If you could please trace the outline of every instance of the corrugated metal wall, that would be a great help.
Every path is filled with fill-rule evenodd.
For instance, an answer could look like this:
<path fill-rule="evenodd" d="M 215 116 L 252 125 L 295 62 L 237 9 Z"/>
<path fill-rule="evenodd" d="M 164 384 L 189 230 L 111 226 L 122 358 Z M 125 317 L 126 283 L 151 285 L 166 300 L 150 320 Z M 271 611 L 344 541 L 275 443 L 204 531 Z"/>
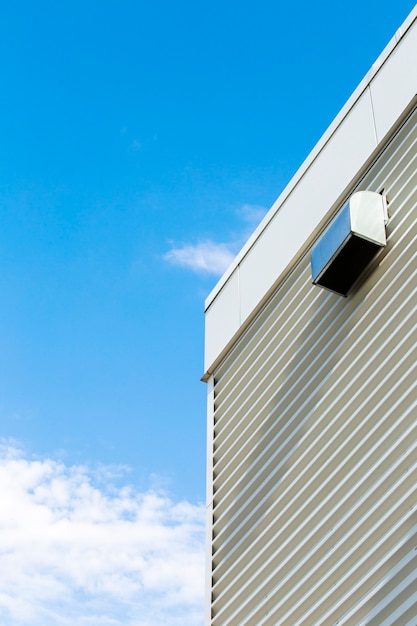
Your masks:
<path fill-rule="evenodd" d="M 311 285 L 309 255 L 301 260 L 215 372 L 212 580 L 212 626 L 300 624 L 417 624 L 417 511 L 416 507 L 417 429 L 416 320 L 417 290 L 416 216 L 417 194 L 417 114 L 413 112 L 357 188 L 386 192 L 389 202 L 388 245 L 373 272 L 356 292 L 346 299 Z"/>

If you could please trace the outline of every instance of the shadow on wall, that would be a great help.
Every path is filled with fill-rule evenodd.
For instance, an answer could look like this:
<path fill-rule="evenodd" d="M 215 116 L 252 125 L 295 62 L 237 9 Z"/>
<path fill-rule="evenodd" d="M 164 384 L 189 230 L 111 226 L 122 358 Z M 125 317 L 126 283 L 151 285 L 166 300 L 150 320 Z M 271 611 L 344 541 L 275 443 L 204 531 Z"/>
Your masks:
<path fill-rule="evenodd" d="M 241 610 L 232 617 L 238 623 L 254 624 L 271 613 L 269 624 L 290 623 L 278 619 L 299 619 L 291 611 L 303 594 L 311 594 L 318 579 L 329 577 L 324 587 L 330 593 L 334 582 L 327 564 L 321 564 L 328 554 L 348 569 L 353 563 L 354 555 L 344 561 L 346 549 L 344 542 L 361 513 L 358 503 L 366 501 L 368 485 L 362 463 L 364 454 L 360 447 L 373 427 L 384 428 L 386 424 L 379 424 L 378 398 L 372 381 L 375 374 L 372 359 L 359 374 L 357 363 L 372 347 L 366 333 L 372 315 L 376 315 L 367 296 L 371 284 L 359 289 L 347 300 L 310 285 L 308 261 L 303 260 L 299 268 L 307 292 L 296 313 L 276 333 L 273 356 L 256 365 L 257 371 L 247 370 L 242 384 L 250 391 L 239 408 L 242 426 L 250 421 L 255 425 L 250 436 L 250 453 L 246 455 L 241 471 L 229 488 L 228 501 L 233 503 L 223 512 L 215 507 L 213 593 L 214 624 L 227 623 L 229 609 L 219 604 L 219 622 L 216 621 L 216 598 L 226 587 L 229 594 L 242 594 Z M 260 315 L 259 324 L 272 312 L 278 316 L 285 294 L 281 293 L 273 298 Z M 268 375 L 272 383 L 268 393 L 271 398 L 267 403 L 252 380 L 263 380 Z M 229 447 L 245 446 L 248 442 L 236 437 Z M 348 479 L 354 487 L 340 489 Z M 297 578 L 304 578 L 302 587 L 296 586 Z"/>

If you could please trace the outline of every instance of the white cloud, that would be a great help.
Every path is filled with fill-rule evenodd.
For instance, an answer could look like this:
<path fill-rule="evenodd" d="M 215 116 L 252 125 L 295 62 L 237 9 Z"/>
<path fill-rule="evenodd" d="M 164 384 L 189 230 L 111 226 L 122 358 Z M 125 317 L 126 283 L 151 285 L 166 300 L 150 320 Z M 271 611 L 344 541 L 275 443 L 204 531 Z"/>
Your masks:
<path fill-rule="evenodd" d="M 188 269 L 198 273 L 205 273 L 219 276 L 223 274 L 230 264 L 253 230 L 265 215 L 267 210 L 264 206 L 246 204 L 237 209 L 236 213 L 249 227 L 244 228 L 236 237 L 231 236 L 231 243 L 219 243 L 209 240 L 205 240 L 195 244 L 188 244 L 178 247 L 174 247 L 164 255 L 164 259 L 174 265 Z"/>
<path fill-rule="evenodd" d="M 109 482 L 110 470 L 104 467 L 102 481 L 97 481 L 97 473 L 84 466 L 68 466 L 51 459 L 28 459 L 11 444 L 0 445 L 0 623 L 15 626 L 197 626 L 203 622 L 204 507 L 186 501 L 174 502 L 166 493 L 155 491 L 140 492 L 129 486 L 117 487 Z"/>
<path fill-rule="evenodd" d="M 169 252 L 164 255 L 164 259 L 175 265 L 186 268 L 198 273 L 204 273 L 216 275 L 220 275 L 225 271 L 232 261 L 235 255 L 233 246 L 222 243 L 218 243 L 208 240 L 194 245 L 189 244 L 178 248 L 172 248 Z"/>

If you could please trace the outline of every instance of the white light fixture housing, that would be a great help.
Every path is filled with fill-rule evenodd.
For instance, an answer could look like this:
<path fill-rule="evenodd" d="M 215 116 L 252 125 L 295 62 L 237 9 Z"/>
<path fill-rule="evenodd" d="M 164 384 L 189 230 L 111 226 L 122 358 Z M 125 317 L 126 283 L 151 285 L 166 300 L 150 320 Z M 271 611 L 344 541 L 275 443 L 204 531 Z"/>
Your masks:
<path fill-rule="evenodd" d="M 388 220 L 386 200 L 384 195 L 370 191 L 358 191 L 352 195 L 348 202 L 339 213 L 321 237 L 311 252 L 312 283 L 342 295 L 346 296 L 368 265 L 386 244 L 386 235 L 385 226 Z"/>

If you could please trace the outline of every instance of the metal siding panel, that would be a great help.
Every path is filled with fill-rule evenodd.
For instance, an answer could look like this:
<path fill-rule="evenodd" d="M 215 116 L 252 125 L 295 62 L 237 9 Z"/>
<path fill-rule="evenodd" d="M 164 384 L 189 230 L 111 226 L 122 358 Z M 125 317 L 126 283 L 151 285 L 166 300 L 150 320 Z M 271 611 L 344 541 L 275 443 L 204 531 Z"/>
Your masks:
<path fill-rule="evenodd" d="M 387 228 L 387 246 L 360 287 L 346 300 L 310 285 L 309 255 L 302 258 L 214 372 L 212 575 L 212 626 L 299 624 L 411 623 L 416 601 L 413 586 L 417 573 L 414 548 L 417 540 L 416 493 L 417 454 L 416 319 L 417 297 L 416 215 L 417 193 L 417 114 L 413 113 L 357 187 L 387 193 L 391 218 Z"/>

